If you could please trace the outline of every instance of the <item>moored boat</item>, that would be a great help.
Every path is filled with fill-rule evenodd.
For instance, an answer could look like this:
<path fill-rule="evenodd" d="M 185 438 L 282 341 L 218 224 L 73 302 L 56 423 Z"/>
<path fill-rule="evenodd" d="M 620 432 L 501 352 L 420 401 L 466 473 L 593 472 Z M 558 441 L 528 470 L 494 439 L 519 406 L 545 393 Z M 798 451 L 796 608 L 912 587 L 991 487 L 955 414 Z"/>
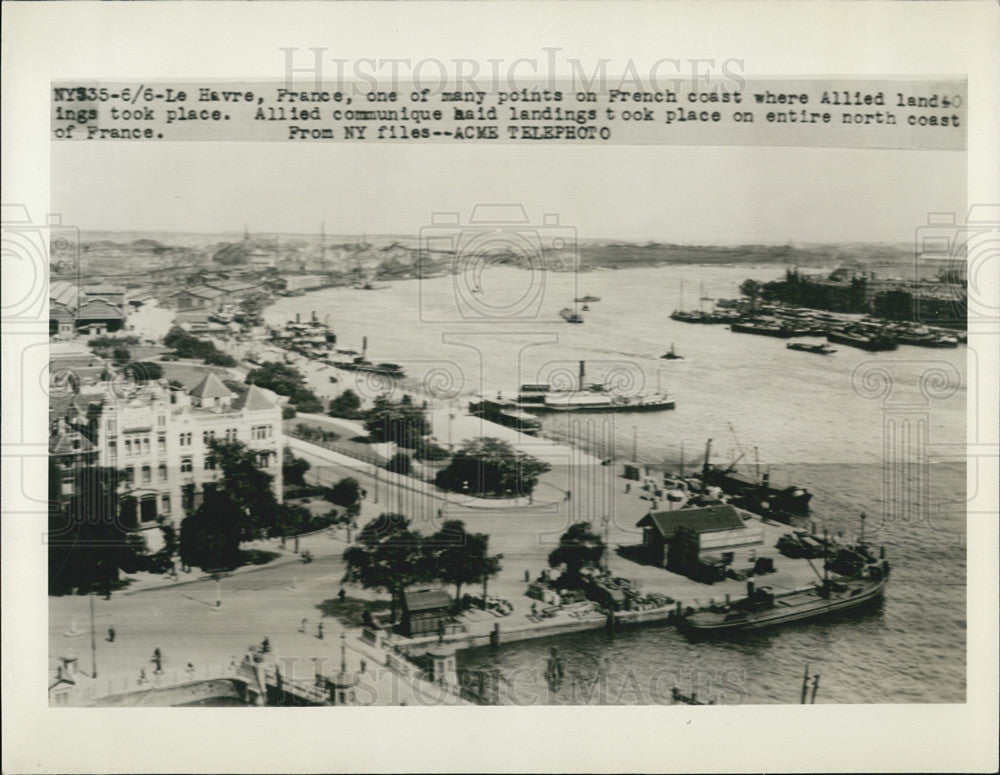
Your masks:
<path fill-rule="evenodd" d="M 829 342 L 851 346 L 869 351 L 886 351 L 897 350 L 898 342 L 894 337 L 878 334 L 867 334 L 848 328 L 830 330 L 826 336 Z"/>
<path fill-rule="evenodd" d="M 825 355 L 829 355 L 837 352 L 836 348 L 834 348 L 827 343 L 814 344 L 802 342 L 790 342 L 785 345 L 789 349 Z"/>
<path fill-rule="evenodd" d="M 577 312 L 569 308 L 563 308 L 559 314 L 567 323 L 583 323 L 583 317 Z"/>
<path fill-rule="evenodd" d="M 814 619 L 833 613 L 855 609 L 882 597 L 890 576 L 890 567 L 888 561 L 866 565 L 864 571 L 855 578 L 824 579 L 822 583 L 809 588 L 778 594 L 770 586 L 756 588 L 753 582 L 747 583 L 747 597 L 731 604 L 689 614 L 682 619 L 682 626 L 694 633 L 725 634 L 757 630 L 784 624 Z"/>

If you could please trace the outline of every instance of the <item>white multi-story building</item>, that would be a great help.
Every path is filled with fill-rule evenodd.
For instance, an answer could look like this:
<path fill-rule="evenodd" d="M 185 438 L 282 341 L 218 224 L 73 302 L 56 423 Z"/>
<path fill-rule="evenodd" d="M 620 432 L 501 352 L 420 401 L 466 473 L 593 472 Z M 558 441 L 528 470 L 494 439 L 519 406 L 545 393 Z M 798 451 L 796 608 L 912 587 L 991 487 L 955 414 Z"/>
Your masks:
<path fill-rule="evenodd" d="M 167 387 L 165 382 L 153 382 L 119 398 L 110 387 L 94 401 L 81 394 L 74 402 L 78 410 L 86 402 L 86 417 L 75 417 L 77 424 L 84 424 L 97 452 L 96 465 L 125 471 L 123 524 L 143 531 L 157 526 L 157 518 L 162 516 L 177 524 L 201 504 L 205 493 L 222 475 L 209 458 L 211 440 L 242 442 L 257 455 L 258 466 L 273 476 L 272 485 L 280 503 L 282 496 L 282 462 L 283 442 L 281 409 L 259 387 L 251 386 L 240 396 L 232 391 L 214 374 L 209 374 L 189 393 Z M 151 549 L 160 541 L 159 531 L 149 531 L 147 538 Z"/>

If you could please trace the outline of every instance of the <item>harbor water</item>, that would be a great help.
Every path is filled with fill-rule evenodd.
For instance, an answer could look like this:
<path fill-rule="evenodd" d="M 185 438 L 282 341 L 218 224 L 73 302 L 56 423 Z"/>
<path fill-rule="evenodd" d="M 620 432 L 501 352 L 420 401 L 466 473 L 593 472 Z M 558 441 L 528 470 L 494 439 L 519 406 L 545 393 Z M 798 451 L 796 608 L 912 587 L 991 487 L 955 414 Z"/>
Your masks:
<path fill-rule="evenodd" d="M 280 300 L 266 311 L 267 322 L 277 324 L 314 312 L 335 330 L 339 346 L 360 349 L 366 336 L 370 361 L 399 363 L 408 373 L 403 386 L 458 407 L 473 393 L 514 395 L 520 383 L 574 384 L 580 359 L 587 362 L 587 381 L 604 382 L 623 394 L 664 389 L 676 402 L 676 410 L 641 414 L 545 416 L 544 434 L 575 442 L 601 457 L 627 459 L 671 471 L 699 468 L 710 437 L 716 464 L 738 458 L 743 472 L 769 472 L 773 485 L 799 484 L 813 492 L 812 518 L 832 532 L 856 533 L 862 511 L 869 542 L 885 546 L 894 574 L 882 605 L 848 616 L 787 627 L 737 640 L 693 642 L 668 625 L 610 634 L 596 632 L 464 652 L 460 667 L 501 670 L 505 703 L 670 703 L 671 688 L 721 703 L 798 703 L 803 668 L 821 676 L 816 702 L 962 702 L 965 697 L 966 568 L 965 529 L 966 348 L 933 350 L 903 345 L 893 352 L 871 353 L 840 345 L 831 357 L 786 349 L 784 340 L 731 332 L 721 325 L 696 325 L 669 320 L 671 310 L 712 305 L 701 297 L 734 298 L 743 279 L 777 280 L 783 265 L 737 266 L 681 266 L 573 273 L 494 268 L 482 273 L 480 294 L 460 276 L 391 282 L 381 290 L 338 288 Z M 583 294 L 595 295 L 581 325 L 567 325 L 557 313 Z M 339 384 L 371 397 L 386 388 L 384 380 L 357 374 Z M 557 646 L 566 679 L 552 692 L 544 678 L 550 647 Z M 588 435 L 587 419 L 613 423 L 613 445 Z M 482 320 L 489 311 L 499 315 L 522 310 L 520 319 Z M 672 343 L 683 360 L 661 360 Z M 527 303 L 541 286 L 539 306 Z"/>

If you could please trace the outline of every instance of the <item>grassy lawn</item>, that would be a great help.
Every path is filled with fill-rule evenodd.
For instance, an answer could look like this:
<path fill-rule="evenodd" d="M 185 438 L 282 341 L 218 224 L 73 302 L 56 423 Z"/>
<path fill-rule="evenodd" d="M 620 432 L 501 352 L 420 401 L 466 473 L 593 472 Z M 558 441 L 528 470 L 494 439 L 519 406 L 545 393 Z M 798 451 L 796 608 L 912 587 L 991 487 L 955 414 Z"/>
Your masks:
<path fill-rule="evenodd" d="M 373 613 L 390 610 L 390 602 L 382 600 L 365 600 L 347 596 L 343 602 L 335 597 L 321 602 L 315 607 L 320 611 L 322 616 L 335 618 L 347 627 L 363 627 L 362 614 L 367 609 Z"/>

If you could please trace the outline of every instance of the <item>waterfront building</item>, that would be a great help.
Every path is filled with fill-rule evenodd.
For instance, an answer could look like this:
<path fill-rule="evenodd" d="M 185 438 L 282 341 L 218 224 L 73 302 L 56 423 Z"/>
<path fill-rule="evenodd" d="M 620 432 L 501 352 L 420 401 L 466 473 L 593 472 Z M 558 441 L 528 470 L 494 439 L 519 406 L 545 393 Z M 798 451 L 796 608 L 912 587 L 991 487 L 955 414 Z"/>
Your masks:
<path fill-rule="evenodd" d="M 124 289 L 119 286 L 103 285 L 80 287 L 68 281 L 61 280 L 51 283 L 49 295 L 50 304 L 49 327 L 50 336 L 61 340 L 71 339 L 80 334 L 96 336 L 119 332 L 126 327 L 128 309 L 124 300 Z"/>
<path fill-rule="evenodd" d="M 175 290 L 166 294 L 163 298 L 164 305 L 181 311 L 192 310 L 215 310 L 219 308 L 225 296 L 225 291 L 207 286 L 194 286 Z"/>
<path fill-rule="evenodd" d="M 419 589 L 406 591 L 403 596 L 403 610 L 402 633 L 411 637 L 420 635 L 437 634 L 442 628 L 447 626 L 453 604 L 451 597 L 443 589 Z"/>
<path fill-rule="evenodd" d="M 763 544 L 763 526 L 758 522 L 745 522 L 736 508 L 728 503 L 700 508 L 680 509 L 670 511 L 650 512 L 636 524 L 643 529 L 643 547 L 649 560 L 660 567 L 677 564 L 678 554 L 683 555 L 685 560 L 697 560 L 698 556 L 708 553 L 718 553 L 737 547 L 743 547 Z"/>
<path fill-rule="evenodd" d="M 209 456 L 211 440 L 244 442 L 256 455 L 258 465 L 272 476 L 272 486 L 280 503 L 283 488 L 281 459 L 283 443 L 281 409 L 261 388 L 250 386 L 240 394 L 235 393 L 211 372 L 189 392 L 170 388 L 165 379 L 138 386 L 101 384 L 84 389 L 62 404 L 53 404 L 49 447 L 60 466 L 56 474 L 67 481 L 72 479 L 72 466 L 91 465 L 114 468 L 124 473 L 123 523 L 131 529 L 145 531 L 149 549 L 156 549 L 161 537 L 156 524 L 160 516 L 178 524 L 183 517 L 197 508 L 221 476 Z"/>

